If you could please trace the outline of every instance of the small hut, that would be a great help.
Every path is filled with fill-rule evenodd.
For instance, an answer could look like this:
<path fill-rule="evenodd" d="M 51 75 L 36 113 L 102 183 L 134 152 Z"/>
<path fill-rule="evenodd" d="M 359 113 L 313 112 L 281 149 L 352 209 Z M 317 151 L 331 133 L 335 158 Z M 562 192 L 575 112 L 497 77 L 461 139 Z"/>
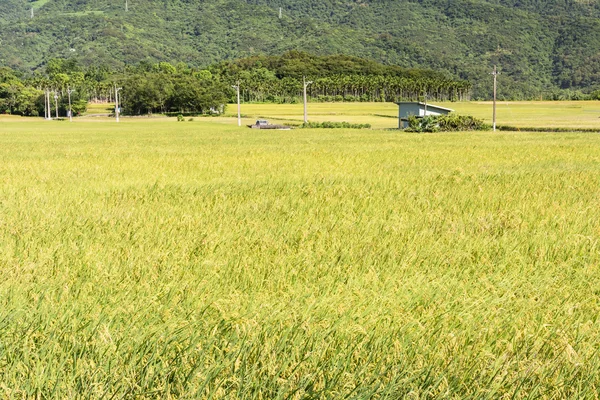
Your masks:
<path fill-rule="evenodd" d="M 408 116 L 415 116 L 418 118 L 422 118 L 426 116 L 446 115 L 454 111 L 454 110 L 447 108 L 421 102 L 400 102 L 396 103 L 399 107 L 399 123 L 398 127 L 401 129 L 408 127 Z"/>

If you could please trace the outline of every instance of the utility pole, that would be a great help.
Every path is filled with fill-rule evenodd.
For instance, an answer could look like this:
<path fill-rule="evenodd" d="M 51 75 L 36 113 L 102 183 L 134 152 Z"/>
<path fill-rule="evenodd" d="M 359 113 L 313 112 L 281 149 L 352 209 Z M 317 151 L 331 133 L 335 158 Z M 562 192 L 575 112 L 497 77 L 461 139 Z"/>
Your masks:
<path fill-rule="evenodd" d="M 424 116 L 427 116 L 427 93 L 425 90 L 424 95 Z"/>
<path fill-rule="evenodd" d="M 68 98 L 69 108 L 69 113 L 68 111 L 69 117 L 69 121 L 72 122 L 72 113 L 71 98 L 71 94 L 76 90 L 72 90 L 67 87 Z"/>
<path fill-rule="evenodd" d="M 495 133 L 496 129 L 496 108 L 497 88 L 497 75 L 501 74 L 497 71 L 497 69 L 496 65 L 494 65 L 494 69 L 492 73 L 494 79 L 493 86 L 493 130 Z"/>
<path fill-rule="evenodd" d="M 50 95 L 50 90 L 48 89 L 46 89 L 45 97 L 46 109 L 46 118 L 47 120 L 51 120 L 52 119 L 51 114 Z"/>
<path fill-rule="evenodd" d="M 279 7 L 279 19 L 282 19 L 282 7 Z"/>
<path fill-rule="evenodd" d="M 128 12 L 128 0 L 125 0 L 125 11 Z"/>
<path fill-rule="evenodd" d="M 32 6 L 30 14 L 30 18 L 33 19 L 34 17 L 34 9 Z"/>
<path fill-rule="evenodd" d="M 115 109 L 116 121 L 118 124 L 119 120 L 119 116 L 120 112 L 119 105 L 118 92 L 123 89 L 121 88 L 117 88 L 116 83 L 115 86 Z"/>
<path fill-rule="evenodd" d="M 237 103 L 238 121 L 238 126 L 242 127 L 241 126 L 241 115 L 240 96 L 240 82 L 238 81 L 237 80 L 236 85 L 232 85 L 233 88 L 236 89 L 237 95 Z"/>
<path fill-rule="evenodd" d="M 58 103 L 57 101 L 59 96 L 58 95 L 56 91 L 54 95 L 55 103 L 55 111 L 57 120 L 59 118 L 58 109 Z"/>
<path fill-rule="evenodd" d="M 314 82 L 310 81 L 306 81 L 306 77 L 304 75 L 303 80 L 303 90 L 304 110 L 304 124 L 308 124 L 307 102 L 307 87 Z"/>

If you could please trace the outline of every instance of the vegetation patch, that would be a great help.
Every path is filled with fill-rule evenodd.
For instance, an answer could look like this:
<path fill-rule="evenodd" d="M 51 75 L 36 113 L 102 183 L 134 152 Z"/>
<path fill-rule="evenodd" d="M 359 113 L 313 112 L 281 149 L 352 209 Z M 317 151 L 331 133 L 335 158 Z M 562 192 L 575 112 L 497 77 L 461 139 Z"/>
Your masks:
<path fill-rule="evenodd" d="M 405 130 L 408 132 L 417 132 L 421 133 L 430 132 L 448 132 L 471 131 L 477 131 L 490 130 L 491 126 L 487 124 L 482 120 L 466 115 L 460 115 L 452 113 L 448 115 L 430 116 L 422 117 L 410 116 L 408 119 L 409 126 Z"/>
<path fill-rule="evenodd" d="M 84 11 L 68 13 L 64 13 L 63 16 L 68 17 L 83 17 L 91 15 L 100 15 L 104 14 L 104 11 L 96 10 L 91 10 L 87 11 Z"/>
<path fill-rule="evenodd" d="M 33 8 L 36 9 L 38 9 L 42 7 L 46 4 L 52 0 L 37 0 L 35 1 L 30 1 L 28 5 Z"/>
<path fill-rule="evenodd" d="M 523 127 L 507 126 L 503 125 L 497 127 L 498 130 L 503 131 L 507 131 L 512 132 L 516 131 L 533 132 L 571 132 L 594 133 L 599 132 L 600 128 L 589 128 L 571 127 L 573 128 L 565 127 Z"/>
<path fill-rule="evenodd" d="M 345 122 L 337 122 L 325 121 L 323 122 L 308 122 L 301 125 L 300 124 L 300 128 L 314 128 L 337 129 L 345 128 L 349 129 L 370 129 L 372 125 L 367 123 L 365 124 L 360 124 Z"/>

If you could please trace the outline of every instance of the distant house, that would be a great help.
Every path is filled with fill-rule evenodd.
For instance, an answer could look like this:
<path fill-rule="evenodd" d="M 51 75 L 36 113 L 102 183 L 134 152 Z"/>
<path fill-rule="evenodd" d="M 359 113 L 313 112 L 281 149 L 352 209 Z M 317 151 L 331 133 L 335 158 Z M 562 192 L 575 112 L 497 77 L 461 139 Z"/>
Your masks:
<path fill-rule="evenodd" d="M 408 127 L 408 116 L 416 116 L 417 118 L 421 118 L 425 116 L 436 115 L 447 115 L 455 110 L 438 106 L 432 104 L 428 104 L 420 102 L 400 102 L 396 103 L 399 107 L 399 123 L 398 127 L 401 129 Z"/>

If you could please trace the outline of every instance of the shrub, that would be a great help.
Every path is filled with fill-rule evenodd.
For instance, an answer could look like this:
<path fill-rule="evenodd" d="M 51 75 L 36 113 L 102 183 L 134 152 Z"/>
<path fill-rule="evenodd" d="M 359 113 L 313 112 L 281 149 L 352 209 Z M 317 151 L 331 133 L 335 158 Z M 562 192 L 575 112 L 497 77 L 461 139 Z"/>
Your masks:
<path fill-rule="evenodd" d="M 177 115 L 177 121 L 180 122 L 185 121 L 185 119 L 183 115 L 182 114 L 178 114 L 180 115 Z"/>
<path fill-rule="evenodd" d="M 420 118 L 411 114 L 408 118 L 408 126 L 405 130 L 409 132 L 415 132 L 419 133 L 426 132 L 437 132 L 440 130 L 437 121 L 437 117 L 433 116 L 427 116 Z"/>
<path fill-rule="evenodd" d="M 332 102 L 332 96 L 324 95 L 319 95 L 317 98 L 317 102 Z"/>
<path fill-rule="evenodd" d="M 484 121 L 468 115 L 449 114 L 437 117 L 437 121 L 440 127 L 440 131 L 462 131 L 485 130 L 489 130 L 491 129 L 490 125 L 484 123 Z"/>
<path fill-rule="evenodd" d="M 408 121 L 409 125 L 406 131 L 411 132 L 449 132 L 464 131 L 489 130 L 490 126 L 484 123 L 484 121 L 470 116 L 454 114 L 448 114 L 450 115 L 428 116 L 421 118 L 414 116 L 409 116 Z"/>
<path fill-rule="evenodd" d="M 370 129 L 372 125 L 368 124 L 354 124 L 347 122 L 334 122 L 327 121 L 323 122 L 309 122 L 301 125 L 300 128 L 317 128 L 334 129 L 338 128 L 359 129 Z"/>

